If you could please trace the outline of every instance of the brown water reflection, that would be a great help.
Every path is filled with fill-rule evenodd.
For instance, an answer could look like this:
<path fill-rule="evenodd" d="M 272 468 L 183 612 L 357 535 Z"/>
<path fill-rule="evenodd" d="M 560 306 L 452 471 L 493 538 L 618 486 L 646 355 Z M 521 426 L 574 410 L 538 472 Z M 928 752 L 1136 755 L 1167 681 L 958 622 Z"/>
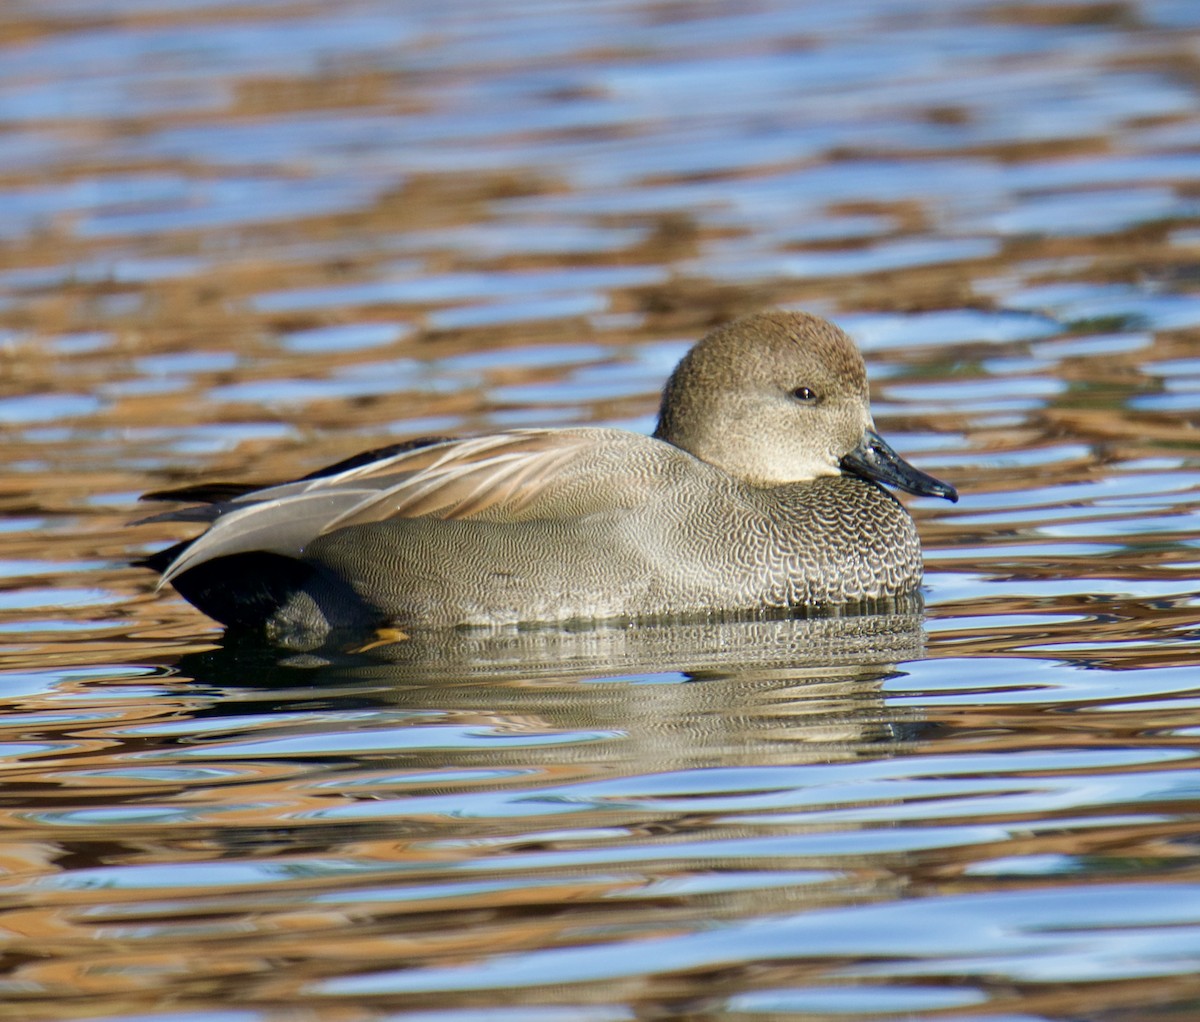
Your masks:
<path fill-rule="evenodd" d="M 0 759 L 0 1017 L 226 1022 L 626 1018 L 1191 1020 L 1200 994 L 1196 775 L 1200 597 L 1200 246 L 1197 12 L 1191 0 L 1050 4 L 865 0 L 842 4 L 480 3 L 16 0 L 0 8 Z M 964 493 L 958 506 L 911 500 L 927 548 L 926 618 L 698 623 L 680 628 L 426 636 L 398 649 L 304 657 L 221 644 L 218 630 L 127 561 L 179 536 L 165 525 L 129 530 L 138 492 L 197 479 L 280 479 L 405 436 L 582 423 L 648 428 L 663 377 L 692 340 L 731 315 L 776 304 L 830 314 L 859 340 L 870 364 L 876 420 L 899 450 Z"/>

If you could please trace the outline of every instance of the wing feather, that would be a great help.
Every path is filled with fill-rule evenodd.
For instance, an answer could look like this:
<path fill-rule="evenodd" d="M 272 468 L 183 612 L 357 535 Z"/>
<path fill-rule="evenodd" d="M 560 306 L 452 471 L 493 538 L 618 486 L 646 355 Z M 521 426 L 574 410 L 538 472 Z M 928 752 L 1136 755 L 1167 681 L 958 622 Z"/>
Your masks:
<path fill-rule="evenodd" d="M 368 500 L 330 522 L 326 530 L 397 518 L 430 517 L 457 519 L 485 516 L 492 519 L 511 520 L 532 517 L 553 517 L 585 513 L 586 490 L 593 491 L 597 500 L 611 493 L 596 476 L 597 462 L 604 450 L 602 433 L 611 436 L 616 430 L 523 430 L 448 446 L 435 461 L 412 473 L 404 471 L 412 466 L 399 460 L 388 466 L 386 478 L 390 485 Z M 635 437 L 638 442 L 666 446 L 635 434 L 616 434 Z"/>
<path fill-rule="evenodd" d="M 215 558 L 254 551 L 267 551 L 289 556 L 300 556 L 305 545 L 318 535 L 329 520 L 354 504 L 375 495 L 371 491 L 339 490 L 300 495 L 280 500 L 271 500 L 243 507 L 223 515 L 204 533 L 185 548 L 164 571 L 159 582 L 159 588 L 190 568 Z"/>
<path fill-rule="evenodd" d="M 211 528 L 181 552 L 162 575 L 162 584 L 204 561 L 236 553 L 266 551 L 299 557 L 311 540 L 338 529 L 374 522 L 421 517 L 507 521 L 574 517 L 638 504 L 648 496 L 645 488 L 677 458 L 695 462 L 690 455 L 654 438 L 612 429 L 579 428 L 517 430 L 478 438 L 432 443 L 410 449 L 385 449 L 384 456 L 372 461 L 347 460 L 348 468 L 253 491 L 204 509 L 200 517 L 212 520 Z"/>

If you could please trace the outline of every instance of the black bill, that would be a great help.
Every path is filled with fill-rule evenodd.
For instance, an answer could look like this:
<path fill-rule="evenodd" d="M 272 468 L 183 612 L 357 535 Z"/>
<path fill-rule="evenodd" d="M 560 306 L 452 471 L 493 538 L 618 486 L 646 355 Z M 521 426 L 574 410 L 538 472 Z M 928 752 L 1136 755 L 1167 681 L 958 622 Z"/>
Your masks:
<path fill-rule="evenodd" d="M 887 484 L 914 495 L 941 497 L 956 503 L 959 495 L 954 487 L 920 471 L 904 460 L 874 430 L 867 430 L 858 447 L 841 459 L 840 466 L 845 471 L 872 480 Z"/>

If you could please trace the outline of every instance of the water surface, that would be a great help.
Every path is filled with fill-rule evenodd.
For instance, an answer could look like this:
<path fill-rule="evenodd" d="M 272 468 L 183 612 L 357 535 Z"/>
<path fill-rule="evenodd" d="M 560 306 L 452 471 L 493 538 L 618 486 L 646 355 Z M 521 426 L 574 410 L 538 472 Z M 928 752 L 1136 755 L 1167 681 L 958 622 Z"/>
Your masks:
<path fill-rule="evenodd" d="M 7 778 L 0 808 L 0 1016 L 186 1022 L 729 1019 L 1180 1022 L 1200 1012 L 1200 219 L 1199 14 L 1187 0 L 1062 4 L 861 0 L 849 3 L 338 3 L 226 0 L 13 0 L 0 13 L 0 754 Z M 732 315 L 774 305 L 831 315 L 863 346 L 880 430 L 918 465 L 960 487 L 959 505 L 907 497 L 928 551 L 925 613 L 460 634 L 321 656 L 239 646 L 128 561 L 180 536 L 167 524 L 130 529 L 139 492 L 202 479 L 280 479 L 405 436 L 572 423 L 650 429 L 660 383 L 692 340 Z"/>

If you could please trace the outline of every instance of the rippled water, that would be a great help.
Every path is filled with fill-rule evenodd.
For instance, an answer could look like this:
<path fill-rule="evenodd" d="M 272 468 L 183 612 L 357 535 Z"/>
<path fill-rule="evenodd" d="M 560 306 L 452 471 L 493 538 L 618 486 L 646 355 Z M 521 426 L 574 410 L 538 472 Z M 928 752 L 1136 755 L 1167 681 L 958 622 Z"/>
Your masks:
<path fill-rule="evenodd" d="M 1057 3 L 915 0 L 530 3 L 230 0 L 8 0 L 0 14 L 0 718 L 0 1017 L 190 1022 L 727 1019 L 1180 1022 L 1200 1016 L 1200 14 L 1192 0 Z M 927 548 L 926 614 L 450 635 L 353 653 L 304 656 L 236 645 L 127 561 L 180 535 L 165 524 L 130 530 L 138 493 L 185 480 L 283 478 L 402 436 L 543 424 L 650 425 L 660 381 L 694 338 L 737 313 L 775 305 L 834 316 L 867 353 L 877 423 L 898 449 L 963 492 L 959 505 L 910 499 Z"/>

